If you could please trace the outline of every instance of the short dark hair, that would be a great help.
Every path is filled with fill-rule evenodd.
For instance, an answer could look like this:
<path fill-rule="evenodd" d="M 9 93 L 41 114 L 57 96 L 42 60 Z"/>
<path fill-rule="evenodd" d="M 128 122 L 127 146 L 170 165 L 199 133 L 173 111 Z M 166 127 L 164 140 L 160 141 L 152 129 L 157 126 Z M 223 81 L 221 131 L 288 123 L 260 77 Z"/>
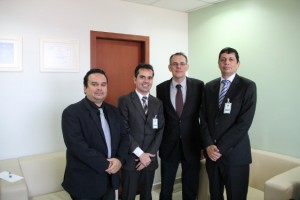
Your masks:
<path fill-rule="evenodd" d="M 181 52 L 177 52 L 177 53 L 172 54 L 169 59 L 169 64 L 171 64 L 171 60 L 173 57 L 174 56 L 182 56 L 186 59 L 186 63 L 188 63 L 188 59 L 186 55 L 185 54 Z"/>
<path fill-rule="evenodd" d="M 139 64 L 137 67 L 136 66 L 134 73 L 135 73 L 135 77 L 136 79 L 139 73 L 139 70 L 142 69 L 147 69 L 152 70 L 153 74 L 153 78 L 154 76 L 154 70 L 152 66 L 152 65 L 144 63 Z"/>
<path fill-rule="evenodd" d="M 97 73 L 102 74 L 104 75 L 108 83 L 108 79 L 105 73 L 102 69 L 98 68 L 94 68 L 96 69 L 90 69 L 86 74 L 84 77 L 84 78 L 83 82 L 85 87 L 89 86 L 88 85 L 88 79 L 89 75 Z"/>
<path fill-rule="evenodd" d="M 230 53 L 234 53 L 238 63 L 239 61 L 239 55 L 236 49 L 229 47 L 225 47 L 227 48 L 223 48 L 220 52 L 219 55 L 219 59 L 220 61 L 221 54 L 225 53 L 230 54 Z"/>

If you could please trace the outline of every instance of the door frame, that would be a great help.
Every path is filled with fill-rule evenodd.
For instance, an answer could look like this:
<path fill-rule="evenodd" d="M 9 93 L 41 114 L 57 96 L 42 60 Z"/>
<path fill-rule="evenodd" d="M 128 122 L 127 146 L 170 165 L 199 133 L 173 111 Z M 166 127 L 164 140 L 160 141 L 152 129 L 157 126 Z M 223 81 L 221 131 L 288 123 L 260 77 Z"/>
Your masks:
<path fill-rule="evenodd" d="M 142 62 L 147 63 L 149 63 L 149 37 L 147 36 L 132 35 L 128 34 L 114 33 L 108 32 L 94 31 L 90 31 L 90 35 L 91 53 L 90 51 L 91 57 L 91 68 L 96 68 L 101 66 L 96 66 L 97 57 L 97 53 L 96 49 L 97 45 L 97 39 L 105 39 L 120 40 L 131 41 L 140 42 L 142 45 Z"/>

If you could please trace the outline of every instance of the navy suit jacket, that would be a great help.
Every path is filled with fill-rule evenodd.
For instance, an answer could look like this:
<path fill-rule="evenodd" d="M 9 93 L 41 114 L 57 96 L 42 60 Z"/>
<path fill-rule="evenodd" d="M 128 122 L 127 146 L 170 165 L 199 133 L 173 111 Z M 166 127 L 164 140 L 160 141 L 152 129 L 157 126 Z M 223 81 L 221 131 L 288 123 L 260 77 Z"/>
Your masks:
<path fill-rule="evenodd" d="M 203 143 L 204 147 L 215 144 L 219 149 L 222 156 L 219 161 L 227 165 L 240 165 L 252 163 L 251 156 L 251 150 L 248 132 L 253 120 L 256 106 L 256 84 L 252 81 L 236 74 L 230 87 L 225 96 L 224 101 L 219 110 L 218 101 L 220 86 L 220 77 L 207 83 L 204 90 L 203 101 L 201 112 L 201 124 Z M 224 114 L 224 104 L 229 100 L 232 105 L 230 114 Z"/>
<path fill-rule="evenodd" d="M 171 102 L 170 93 L 170 87 L 172 79 L 166 81 L 160 84 L 156 87 L 157 97 L 163 102 L 165 121 L 165 125 L 163 137 L 161 145 L 159 150 L 159 154 L 162 159 L 169 161 L 177 161 L 181 158 L 181 154 L 179 146 L 182 141 L 182 147 L 185 159 L 187 160 L 198 159 L 200 160 L 201 148 L 201 141 L 199 117 L 200 107 L 202 99 L 202 94 L 204 83 L 199 80 L 186 77 L 186 82 L 187 86 L 186 99 L 180 119 L 178 116 Z"/>
<path fill-rule="evenodd" d="M 130 148 L 128 152 L 128 156 L 125 165 L 122 167 L 127 170 L 136 170 L 136 156 L 132 153 L 138 146 L 145 152 L 153 154 L 157 154 L 162 138 L 164 125 L 163 106 L 160 100 L 150 95 L 148 99 L 148 112 L 146 116 L 144 111 L 140 100 L 136 92 L 134 91 L 129 94 L 125 96 L 120 97 L 119 101 L 118 106 L 123 117 L 125 126 L 129 133 L 130 143 Z M 152 161 L 148 167 L 143 170 L 155 170 L 158 166 L 157 156 L 151 159 Z M 158 121 L 158 128 L 153 130 L 153 120 L 155 117 Z"/>
<path fill-rule="evenodd" d="M 106 191 L 108 187 L 113 187 L 117 189 L 119 185 L 119 178 L 117 173 L 110 175 L 104 171 L 109 167 L 107 148 L 99 117 L 99 113 L 96 106 L 86 98 L 85 98 L 79 102 L 69 106 L 63 111 L 62 118 L 62 130 L 64 139 L 67 149 L 66 153 L 67 161 L 64 178 L 62 185 L 67 192 L 76 197 L 97 198 L 103 195 Z M 124 164 L 129 146 L 129 140 L 128 135 L 124 126 L 122 118 L 117 108 L 104 102 L 101 107 L 103 108 L 110 127 L 112 154 L 111 152 L 111 158 L 117 158 Z"/>

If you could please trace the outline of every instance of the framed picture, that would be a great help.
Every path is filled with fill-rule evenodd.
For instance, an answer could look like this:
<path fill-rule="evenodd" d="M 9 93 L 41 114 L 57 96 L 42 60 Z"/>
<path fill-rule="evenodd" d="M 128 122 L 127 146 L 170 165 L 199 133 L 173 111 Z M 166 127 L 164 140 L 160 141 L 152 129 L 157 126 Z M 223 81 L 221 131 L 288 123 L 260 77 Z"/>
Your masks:
<path fill-rule="evenodd" d="M 11 37 L 0 37 L 0 71 L 22 71 L 22 40 L 21 38 Z"/>
<path fill-rule="evenodd" d="M 78 40 L 66 40 L 46 39 L 41 39 L 40 44 L 40 68 L 41 72 L 79 72 L 79 44 Z"/>

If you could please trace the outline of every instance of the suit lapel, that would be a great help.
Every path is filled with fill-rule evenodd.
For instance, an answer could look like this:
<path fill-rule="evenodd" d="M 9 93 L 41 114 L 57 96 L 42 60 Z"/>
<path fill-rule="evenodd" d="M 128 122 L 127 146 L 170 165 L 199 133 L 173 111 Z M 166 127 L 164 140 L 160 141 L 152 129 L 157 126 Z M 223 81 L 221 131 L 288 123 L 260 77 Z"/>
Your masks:
<path fill-rule="evenodd" d="M 132 104 L 135 108 L 137 111 L 145 121 L 146 117 L 146 116 L 140 100 L 138 95 L 137 95 L 135 91 L 134 90 L 131 94 L 131 100 Z"/>
<path fill-rule="evenodd" d="M 165 98 L 167 102 L 167 103 L 165 104 L 170 106 L 170 110 L 174 111 L 173 112 L 173 115 L 177 116 L 177 114 L 175 108 L 174 108 L 172 103 L 171 100 L 170 92 L 171 88 L 169 87 L 171 87 L 172 79 L 170 79 L 167 83 L 166 85 L 165 83 L 164 94 L 166 97 L 167 98 Z"/>
<path fill-rule="evenodd" d="M 186 91 L 186 97 L 182 113 L 181 115 L 183 116 L 185 112 L 186 113 L 189 108 L 189 105 L 188 107 L 190 99 L 192 98 L 191 95 L 192 94 L 191 89 L 192 88 L 190 79 L 187 77 L 186 78 L 186 88 L 187 86 Z"/>
<path fill-rule="evenodd" d="M 91 118 L 92 118 L 92 120 L 95 124 L 95 125 L 97 128 L 99 132 L 100 136 L 105 142 L 105 137 L 103 132 L 100 119 L 98 111 L 97 113 L 94 108 L 93 109 L 91 105 L 89 105 L 89 104 L 86 99 L 85 104 L 86 108 L 89 110 Z"/>
<path fill-rule="evenodd" d="M 156 106 L 154 102 L 154 97 L 151 95 L 149 95 L 148 102 L 148 107 L 151 109 L 148 109 L 148 116 L 151 116 L 152 117 L 156 115 L 158 113 L 153 113 L 156 112 L 157 109 L 154 107 Z"/>
<path fill-rule="evenodd" d="M 227 98 L 231 97 L 233 92 L 237 90 L 238 85 L 240 81 L 240 77 L 236 74 L 235 79 L 234 77 L 233 81 L 230 86 L 226 94 L 224 100 L 225 98 L 227 102 Z"/>
<path fill-rule="evenodd" d="M 214 101 L 214 103 L 217 109 L 218 107 L 219 109 L 219 98 L 220 84 L 221 78 L 218 78 L 214 83 L 212 87 L 212 91 L 213 95 L 212 97 L 212 101 Z"/>
<path fill-rule="evenodd" d="M 192 83 L 190 78 L 186 77 L 186 97 L 182 113 L 181 117 L 182 115 L 183 117 L 185 112 L 186 114 L 189 108 L 190 110 L 190 105 L 189 107 L 191 100 L 192 102 L 193 94 L 192 90 L 193 86 L 192 88 Z"/>

